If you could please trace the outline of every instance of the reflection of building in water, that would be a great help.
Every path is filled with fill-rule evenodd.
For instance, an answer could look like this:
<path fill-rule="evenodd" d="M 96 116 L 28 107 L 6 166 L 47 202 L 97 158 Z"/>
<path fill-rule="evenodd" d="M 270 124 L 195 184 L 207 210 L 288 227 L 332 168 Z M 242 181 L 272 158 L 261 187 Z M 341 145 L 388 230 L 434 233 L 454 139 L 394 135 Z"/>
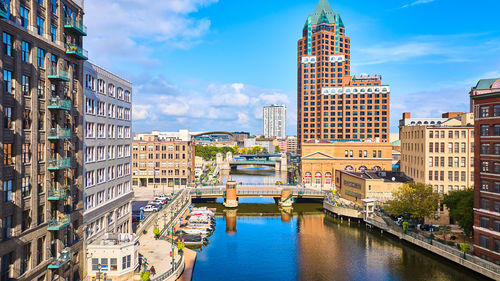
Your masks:
<path fill-rule="evenodd" d="M 236 227 L 237 213 L 237 209 L 225 209 L 224 212 L 226 219 L 226 233 L 229 234 L 236 234 Z"/>
<path fill-rule="evenodd" d="M 280 208 L 281 214 L 281 221 L 284 222 L 290 222 L 292 217 L 293 217 L 293 207 L 282 207 Z"/>
<path fill-rule="evenodd" d="M 221 171 L 220 178 L 223 179 L 224 177 L 230 180 L 232 180 L 238 183 L 238 185 L 243 184 L 256 184 L 273 185 L 277 182 L 287 183 L 287 172 L 276 171 L 273 169 L 240 169 L 228 171 Z M 225 183 L 226 179 L 222 182 Z"/>

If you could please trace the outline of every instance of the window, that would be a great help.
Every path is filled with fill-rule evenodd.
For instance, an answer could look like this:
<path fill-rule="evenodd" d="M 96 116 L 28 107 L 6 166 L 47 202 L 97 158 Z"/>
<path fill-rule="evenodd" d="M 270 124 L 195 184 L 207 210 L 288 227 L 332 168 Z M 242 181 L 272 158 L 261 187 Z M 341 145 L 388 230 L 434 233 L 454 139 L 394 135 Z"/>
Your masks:
<path fill-rule="evenodd" d="M 30 46 L 28 42 L 22 41 L 22 61 L 27 62 L 29 62 Z"/>
<path fill-rule="evenodd" d="M 41 80 L 38 80 L 38 84 L 37 91 L 38 98 L 44 99 L 45 81 Z M 40 126 L 41 129 L 44 126 Z"/>
<path fill-rule="evenodd" d="M 56 40 L 57 29 L 52 24 L 50 28 L 51 42 L 55 42 Z"/>
<path fill-rule="evenodd" d="M 481 183 L 481 190 L 485 191 L 489 191 L 490 187 L 490 182 L 486 180 L 482 180 Z"/>
<path fill-rule="evenodd" d="M 12 154 L 12 144 L 5 144 L 5 142 L 3 146 L 4 160 L 4 165 L 13 165 L 14 158 Z"/>
<path fill-rule="evenodd" d="M 110 270 L 112 271 L 116 271 L 117 269 L 117 259 L 115 258 L 110 258 Z"/>
<path fill-rule="evenodd" d="M 5 180 L 3 183 L 4 203 L 5 202 L 12 202 L 13 198 L 13 189 L 12 191 L 13 185 L 13 181 L 11 180 Z"/>
<path fill-rule="evenodd" d="M 11 107 L 4 107 L 4 129 L 14 129 L 14 124 L 13 120 L 12 113 L 13 108 Z"/>
<path fill-rule="evenodd" d="M 489 172 L 489 162 L 487 161 L 482 161 L 481 164 L 481 172 Z"/>
<path fill-rule="evenodd" d="M 480 201 L 480 208 L 485 210 L 489 210 L 490 209 L 489 204 L 489 200 L 485 198 L 481 198 Z"/>
<path fill-rule="evenodd" d="M 496 136 L 500 136 L 500 125 L 494 125 L 493 135 Z"/>
<path fill-rule="evenodd" d="M 4 69 L 3 73 L 4 75 L 4 88 L 3 86 L 4 93 L 6 93 L 13 94 L 12 89 L 12 72 Z"/>
<path fill-rule="evenodd" d="M 493 187 L 493 192 L 498 193 L 500 193 L 500 182 L 494 182 Z"/>
<path fill-rule="evenodd" d="M 50 11 L 55 14 L 57 11 L 57 7 L 56 0 L 50 0 Z"/>
<path fill-rule="evenodd" d="M 482 143 L 480 149 L 480 153 L 483 154 L 489 154 L 490 148 L 490 144 L 488 143 Z"/>
<path fill-rule="evenodd" d="M 92 258 L 92 271 L 99 271 L 99 259 L 97 258 Z"/>
<path fill-rule="evenodd" d="M 20 7 L 20 14 L 21 24 L 24 28 L 28 28 L 29 22 L 29 12 L 25 7 L 21 6 Z"/>
<path fill-rule="evenodd" d="M 496 117 L 500 116 L 500 105 L 494 105 L 493 115 Z"/>
<path fill-rule="evenodd" d="M 4 55 L 11 56 L 12 56 L 12 35 L 9 34 L 4 32 L 3 35 L 3 51 Z"/>
<path fill-rule="evenodd" d="M 38 54 L 37 59 L 38 65 L 40 68 L 44 68 L 44 55 L 45 51 L 43 49 L 39 48 L 38 48 Z"/>
<path fill-rule="evenodd" d="M 489 130 L 489 125 L 481 125 L 480 130 L 481 130 L 480 133 L 481 136 L 488 136 L 490 135 Z"/>
<path fill-rule="evenodd" d="M 127 255 L 127 256 L 122 257 L 122 270 L 127 268 L 131 266 L 131 255 Z"/>
<path fill-rule="evenodd" d="M 3 239 L 7 239 L 11 237 L 12 235 L 12 219 L 13 219 L 12 215 L 10 216 L 4 217 L 2 221 L 2 228 L 3 232 L 2 233 Z M 5 257 L 2 257 L 2 261 L 4 258 Z"/>
<path fill-rule="evenodd" d="M 485 117 L 489 117 L 489 106 L 483 106 L 481 107 L 480 108 L 480 117 L 484 118 Z"/>
<path fill-rule="evenodd" d="M 44 20 L 44 19 L 38 16 L 37 17 L 37 34 L 41 36 L 43 36 Z"/>
<path fill-rule="evenodd" d="M 489 237 L 481 234 L 479 236 L 480 238 L 479 245 L 484 248 L 488 249 L 490 248 L 489 243 L 490 245 L 490 241 Z"/>
<path fill-rule="evenodd" d="M 488 217 L 480 217 L 480 226 L 484 228 L 489 228 L 490 220 Z"/>
<path fill-rule="evenodd" d="M 23 75 L 22 78 L 22 92 L 24 96 L 30 96 L 30 77 L 28 76 Z"/>
<path fill-rule="evenodd" d="M 27 164 L 31 162 L 31 150 L 30 143 L 23 143 L 22 146 L 22 152 L 21 159 L 23 164 Z"/>

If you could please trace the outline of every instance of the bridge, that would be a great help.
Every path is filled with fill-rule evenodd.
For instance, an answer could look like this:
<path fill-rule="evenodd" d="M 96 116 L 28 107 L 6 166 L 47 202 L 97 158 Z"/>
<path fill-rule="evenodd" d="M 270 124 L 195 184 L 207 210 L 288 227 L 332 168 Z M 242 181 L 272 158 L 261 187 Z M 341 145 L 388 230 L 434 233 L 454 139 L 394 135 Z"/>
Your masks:
<path fill-rule="evenodd" d="M 276 171 L 281 171 L 286 172 L 288 168 L 287 163 L 288 165 L 286 154 L 270 154 L 250 155 L 246 154 L 238 155 L 234 158 L 232 152 L 227 152 L 225 159 L 221 153 L 217 154 L 216 159 L 217 166 L 222 170 L 236 169 L 239 166 L 252 165 L 259 166 L 263 166 L 274 167 Z"/>

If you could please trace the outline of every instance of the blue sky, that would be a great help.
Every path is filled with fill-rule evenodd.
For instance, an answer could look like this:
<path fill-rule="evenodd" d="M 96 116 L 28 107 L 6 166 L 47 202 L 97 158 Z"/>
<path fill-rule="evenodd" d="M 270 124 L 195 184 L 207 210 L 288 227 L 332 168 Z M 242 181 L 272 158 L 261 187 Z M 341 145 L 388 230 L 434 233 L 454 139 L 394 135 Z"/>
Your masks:
<path fill-rule="evenodd" d="M 133 82 L 134 121 L 132 129 L 136 132 L 145 132 L 153 129 L 171 131 L 186 128 L 196 131 L 212 130 L 247 131 L 257 134 L 262 132 L 261 106 L 274 103 L 286 104 L 288 109 L 287 135 L 296 134 L 296 45 L 308 14 L 314 11 L 318 0 L 167 0 L 159 1 L 137 0 L 88 0 L 84 3 L 89 34 L 84 43 L 89 52 L 91 61 Z M 384 0 L 372 1 L 330 0 L 333 9 L 340 13 L 351 41 L 351 73 L 382 74 L 384 84 L 391 85 L 391 131 L 397 132 L 397 123 L 403 111 L 410 111 L 415 116 L 426 117 L 437 116 L 446 111 L 469 111 L 468 91 L 481 78 L 500 77 L 500 24 L 497 19 L 500 1 L 490 0 L 472 1 L 454 0 Z"/>

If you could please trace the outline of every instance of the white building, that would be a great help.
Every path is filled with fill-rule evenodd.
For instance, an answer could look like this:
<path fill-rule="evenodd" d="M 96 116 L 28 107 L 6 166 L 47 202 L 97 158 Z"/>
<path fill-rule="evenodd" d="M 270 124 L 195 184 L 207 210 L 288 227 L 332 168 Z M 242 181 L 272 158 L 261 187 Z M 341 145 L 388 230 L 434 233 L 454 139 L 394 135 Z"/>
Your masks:
<path fill-rule="evenodd" d="M 263 133 L 265 138 L 270 138 L 275 137 L 279 139 L 286 139 L 286 105 L 272 105 L 270 106 L 265 106 L 263 109 Z"/>
<path fill-rule="evenodd" d="M 83 195 L 84 210 L 83 215 L 83 222 L 86 227 L 85 238 L 88 245 L 105 233 L 132 233 L 131 216 L 131 202 L 133 198 L 133 192 L 131 188 L 131 118 L 132 106 L 131 102 L 132 84 L 93 64 L 86 62 L 84 66 L 84 116 L 83 120 L 84 136 L 84 145 L 83 174 L 84 178 Z"/>

